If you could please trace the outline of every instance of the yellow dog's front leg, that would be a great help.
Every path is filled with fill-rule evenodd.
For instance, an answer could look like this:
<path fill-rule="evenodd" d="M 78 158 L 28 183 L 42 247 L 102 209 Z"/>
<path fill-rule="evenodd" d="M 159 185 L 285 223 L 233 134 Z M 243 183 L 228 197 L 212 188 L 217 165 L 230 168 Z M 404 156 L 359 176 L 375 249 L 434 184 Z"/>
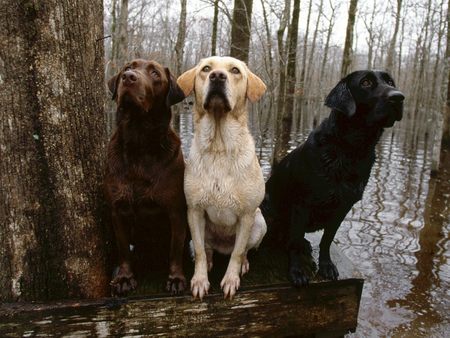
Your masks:
<path fill-rule="evenodd" d="M 234 248 L 231 255 L 227 270 L 221 282 L 221 286 L 224 293 L 224 297 L 232 299 L 240 285 L 239 273 L 241 272 L 241 267 L 244 262 L 247 249 L 247 246 L 254 221 L 254 212 L 244 214 L 239 220 L 236 231 L 236 239 Z"/>
<path fill-rule="evenodd" d="M 195 269 L 193 278 L 191 280 L 191 289 L 193 297 L 202 299 L 205 294 L 207 294 L 210 286 L 207 273 L 207 259 L 205 249 L 205 221 L 204 210 L 200 208 L 192 208 L 188 207 L 188 219 L 195 255 Z"/>

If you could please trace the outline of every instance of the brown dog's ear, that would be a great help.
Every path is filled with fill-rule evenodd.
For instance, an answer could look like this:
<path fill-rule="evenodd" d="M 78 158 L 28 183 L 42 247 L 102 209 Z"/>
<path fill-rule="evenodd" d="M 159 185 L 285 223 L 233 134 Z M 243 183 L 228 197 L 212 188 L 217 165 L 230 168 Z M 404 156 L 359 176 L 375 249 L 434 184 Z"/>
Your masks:
<path fill-rule="evenodd" d="M 248 75 L 247 90 L 247 95 L 248 99 L 252 102 L 255 102 L 259 100 L 265 92 L 266 90 L 266 86 L 262 80 L 247 68 Z"/>
<path fill-rule="evenodd" d="M 109 79 L 108 82 L 108 87 L 112 95 L 112 100 L 116 100 L 115 99 L 117 95 L 117 91 L 119 76 L 119 74 L 116 74 L 116 75 Z"/>
<path fill-rule="evenodd" d="M 196 67 L 195 67 L 191 69 L 182 74 L 182 75 L 178 77 L 177 82 L 177 83 L 184 93 L 186 97 L 190 95 L 194 88 L 195 77 L 196 73 Z"/>
<path fill-rule="evenodd" d="M 168 107 L 169 107 L 182 101 L 185 97 L 183 90 L 179 87 L 174 77 L 170 72 L 170 71 L 166 66 L 165 68 L 165 72 L 168 79 L 169 88 L 168 93 L 166 99 L 166 103 Z"/>
<path fill-rule="evenodd" d="M 356 111 L 356 104 L 354 99 L 348 87 L 347 82 L 348 76 L 339 82 L 329 93 L 325 100 L 325 105 L 330 108 L 341 112 L 345 114 L 349 117 L 353 116 Z"/>

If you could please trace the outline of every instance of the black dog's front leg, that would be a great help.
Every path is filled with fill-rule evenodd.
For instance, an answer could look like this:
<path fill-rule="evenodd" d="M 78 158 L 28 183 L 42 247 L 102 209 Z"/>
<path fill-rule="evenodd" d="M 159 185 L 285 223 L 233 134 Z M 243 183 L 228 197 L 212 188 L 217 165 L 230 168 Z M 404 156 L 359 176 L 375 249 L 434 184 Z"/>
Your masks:
<path fill-rule="evenodd" d="M 289 268 L 288 275 L 289 273 L 289 279 L 294 286 L 298 287 L 309 283 L 309 278 L 303 266 L 302 259 L 305 255 L 311 256 L 312 249 L 310 243 L 304 238 L 306 227 L 308 220 L 308 212 L 303 208 L 295 205 L 291 210 L 289 230 L 289 235 L 290 235 L 288 252 L 289 258 L 288 266 Z"/>
<path fill-rule="evenodd" d="M 324 232 L 320 243 L 319 266 L 318 274 L 324 278 L 330 280 L 337 280 L 339 274 L 337 269 L 335 265 L 332 261 L 330 255 L 330 246 L 341 223 L 344 219 L 347 212 L 342 210 L 334 217 L 332 221 L 327 224 L 324 228 Z"/>

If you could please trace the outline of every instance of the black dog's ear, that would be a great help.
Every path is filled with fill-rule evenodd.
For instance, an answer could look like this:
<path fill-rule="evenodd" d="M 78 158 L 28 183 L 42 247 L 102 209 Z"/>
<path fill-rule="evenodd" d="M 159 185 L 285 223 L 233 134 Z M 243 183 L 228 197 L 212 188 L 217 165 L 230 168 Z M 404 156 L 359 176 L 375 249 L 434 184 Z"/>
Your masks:
<path fill-rule="evenodd" d="M 334 109 L 346 114 L 349 118 L 350 117 L 355 114 L 356 110 L 356 104 L 354 99 L 348 87 L 347 82 L 347 78 L 344 78 L 334 87 L 328 95 L 325 100 L 325 105 L 330 108 Z"/>
<path fill-rule="evenodd" d="M 165 66 L 165 71 L 168 79 L 169 85 L 169 90 L 167 95 L 166 102 L 167 106 L 169 107 L 182 101 L 185 97 L 185 95 L 181 88 L 178 85 L 175 78 L 174 77 L 170 72 L 170 70 L 166 67 Z"/>
<path fill-rule="evenodd" d="M 112 100 L 114 100 L 115 99 L 117 95 L 117 91 L 119 76 L 119 74 L 116 74 L 116 75 L 109 79 L 108 82 L 108 87 L 112 95 Z"/>

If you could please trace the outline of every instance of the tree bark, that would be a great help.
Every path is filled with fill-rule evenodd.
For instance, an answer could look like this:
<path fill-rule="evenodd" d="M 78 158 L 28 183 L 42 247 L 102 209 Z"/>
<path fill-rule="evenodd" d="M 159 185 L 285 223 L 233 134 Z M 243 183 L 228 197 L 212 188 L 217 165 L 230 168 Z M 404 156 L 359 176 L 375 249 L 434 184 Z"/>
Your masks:
<path fill-rule="evenodd" d="M 127 60 L 128 56 L 128 0 L 122 0 L 121 2 L 119 19 L 117 36 L 113 38 L 116 44 L 115 49 L 115 53 L 113 61 L 114 73 L 124 65 Z"/>
<path fill-rule="evenodd" d="M 297 51 L 298 29 L 300 9 L 300 0 L 294 0 L 292 16 L 292 20 L 288 30 L 288 54 L 286 78 L 286 95 L 285 104 L 282 117 L 281 133 L 276 141 L 274 152 L 273 166 L 275 167 L 287 153 L 288 149 L 288 144 L 290 137 L 290 133 L 292 125 L 294 105 L 294 101 L 296 78 L 296 59 Z"/>
<path fill-rule="evenodd" d="M 312 3 L 313 0 L 310 0 L 309 3 L 307 19 L 306 28 L 303 47 L 302 64 L 300 73 L 299 88 L 300 94 L 300 98 L 303 98 L 305 85 L 306 70 L 307 48 L 309 32 L 310 19 L 311 15 Z"/>
<path fill-rule="evenodd" d="M 212 25 L 212 30 L 211 49 L 211 56 L 215 56 L 216 54 L 217 35 L 218 23 L 218 16 L 219 8 L 218 3 L 219 5 L 219 0 L 214 0 L 214 13 Z"/>
<path fill-rule="evenodd" d="M 237 58 L 245 62 L 248 62 L 249 47 L 250 43 L 251 25 L 251 20 L 252 8 L 253 0 L 234 0 L 234 6 L 231 33 L 231 41 L 230 56 Z"/>
<path fill-rule="evenodd" d="M 323 13 L 322 14 L 323 6 L 323 0 L 320 0 L 320 1 L 317 18 L 315 28 L 314 30 L 312 44 L 311 49 L 309 57 L 309 62 L 310 68 L 308 69 L 307 76 L 307 81 L 310 85 L 311 84 L 312 76 L 313 76 L 315 67 L 314 66 L 314 57 L 317 39 L 317 37 L 319 29 L 320 20 Z"/>
<path fill-rule="evenodd" d="M 441 149 L 450 149 L 450 0 L 449 0 L 447 8 L 447 42 L 445 56 L 445 64 L 446 62 L 445 68 L 447 80 L 447 86 L 446 101 L 444 113 L 444 119 L 442 139 L 442 144 Z"/>
<path fill-rule="evenodd" d="M 106 295 L 108 282 L 105 233 L 102 202 L 102 159 L 105 152 L 105 121 L 103 113 L 104 93 L 103 3 L 99 0 L 64 0 L 16 1 L 0 0 L 0 133 L 0 281 L 0 301 L 59 299 L 69 297 L 98 297 Z"/>
<path fill-rule="evenodd" d="M 386 62 L 386 70 L 391 73 L 392 73 L 393 69 L 394 69 L 394 65 L 395 47 L 399 28 L 400 22 L 402 4 L 402 0 L 397 0 L 397 8 L 395 22 L 394 30 L 392 38 L 389 47 Z"/>
<path fill-rule="evenodd" d="M 351 68 L 352 56 L 353 34 L 354 27 L 357 8 L 357 0 L 351 0 L 350 3 L 348 15 L 348 20 L 346 32 L 346 36 L 342 62 L 341 73 L 341 77 L 346 76 L 349 72 Z"/>

